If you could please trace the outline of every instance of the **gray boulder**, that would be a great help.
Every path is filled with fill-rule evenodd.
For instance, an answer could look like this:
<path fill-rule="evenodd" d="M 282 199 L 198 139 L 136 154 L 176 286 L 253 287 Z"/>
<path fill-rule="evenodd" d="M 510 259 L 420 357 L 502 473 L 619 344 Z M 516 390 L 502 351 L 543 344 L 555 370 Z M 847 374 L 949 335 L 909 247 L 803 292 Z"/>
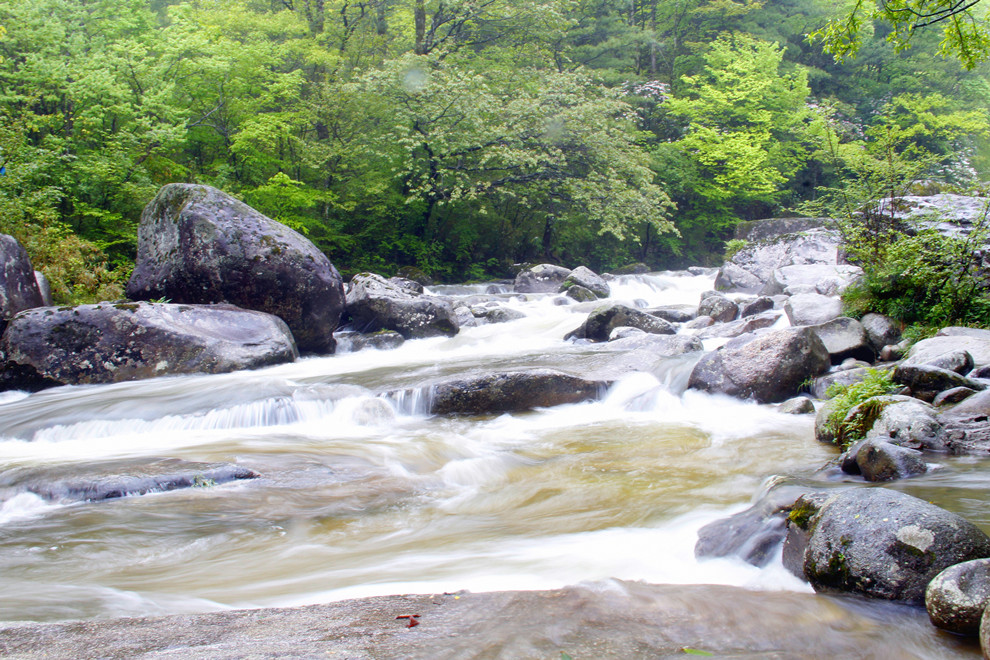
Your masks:
<path fill-rule="evenodd" d="M 710 317 L 716 322 L 723 323 L 735 319 L 738 313 L 738 306 L 733 302 L 724 296 L 713 292 L 703 296 L 698 308 L 698 316 L 706 315 Z"/>
<path fill-rule="evenodd" d="M 877 354 L 886 346 L 898 343 L 901 339 L 901 332 L 899 324 L 889 317 L 880 314 L 870 313 L 863 316 L 860 322 L 867 334 L 870 344 Z"/>
<path fill-rule="evenodd" d="M 35 270 L 34 273 L 36 282 L 43 302 L 42 306 L 52 306 L 53 304 L 52 292 L 50 283 L 46 276 L 40 271 Z"/>
<path fill-rule="evenodd" d="M 127 296 L 135 300 L 167 299 L 173 302 L 193 304 L 227 303 L 276 315 L 288 324 L 301 351 L 332 354 L 335 347 L 333 332 L 337 328 L 344 305 L 343 285 L 339 274 L 327 257 L 302 235 L 215 188 L 190 184 L 171 184 L 163 187 L 143 212 L 138 231 L 138 249 L 136 265 L 127 287 Z"/>
<path fill-rule="evenodd" d="M 943 426 L 943 439 L 950 452 L 957 454 L 966 454 L 987 455 L 990 451 L 990 394 L 990 390 L 983 390 L 941 413 L 938 418 Z"/>
<path fill-rule="evenodd" d="M 812 327 L 826 347 L 834 364 L 839 364 L 848 358 L 859 360 L 872 361 L 875 357 L 875 352 L 870 344 L 867 334 L 863 326 L 857 320 L 847 317 L 840 317 Z"/>
<path fill-rule="evenodd" d="M 990 333 L 984 335 L 985 331 L 976 331 L 966 328 L 945 328 L 935 337 L 919 341 L 912 346 L 905 361 L 908 364 L 932 364 L 943 358 L 947 354 L 966 351 L 973 357 L 975 367 L 979 367 L 990 364 Z"/>
<path fill-rule="evenodd" d="M 565 279 L 570 275 L 571 270 L 551 264 L 538 264 L 519 272 L 515 278 L 514 290 L 519 293 L 549 293 L 558 292 Z"/>
<path fill-rule="evenodd" d="M 872 438 L 857 443 L 847 451 L 847 456 L 841 460 L 843 470 L 849 473 L 862 475 L 867 482 L 883 482 L 897 480 L 926 473 L 928 469 L 920 451 L 892 444 L 876 438 Z M 851 464 L 855 464 L 855 470 L 850 469 Z"/>
<path fill-rule="evenodd" d="M 983 382 L 967 378 L 947 369 L 920 364 L 913 364 L 906 361 L 896 367 L 892 377 L 894 381 L 910 388 L 911 395 L 926 402 L 932 402 L 940 392 L 959 387 L 965 387 L 976 390 L 983 390 L 987 388 Z"/>
<path fill-rule="evenodd" d="M 808 535 L 803 560 L 803 572 L 816 591 L 857 593 L 870 597 L 919 604 L 924 601 L 925 590 L 931 580 L 947 567 L 966 561 L 990 556 L 990 538 L 978 528 L 961 517 L 912 496 L 881 488 L 852 488 L 833 494 L 822 502 L 803 497 L 794 506 L 805 515 L 791 516 L 791 520 Z"/>
<path fill-rule="evenodd" d="M 837 298 L 814 293 L 792 295 L 784 304 L 784 310 L 789 320 L 793 326 L 799 326 L 820 325 L 839 317 L 842 315 L 842 302 Z"/>
<path fill-rule="evenodd" d="M 454 308 L 449 302 L 442 298 L 420 294 L 396 284 L 376 274 L 362 273 L 353 277 L 347 288 L 346 299 L 346 309 L 353 325 L 359 332 L 374 332 L 382 330 L 391 330 L 399 333 L 406 339 L 456 335 L 460 327 Z"/>
<path fill-rule="evenodd" d="M 652 334 L 670 335 L 675 334 L 676 330 L 672 324 L 648 313 L 619 303 L 608 303 L 592 311 L 580 328 L 569 334 L 567 338 L 582 338 L 600 342 L 609 340 L 612 331 L 616 328 L 626 326 L 633 327 Z"/>
<path fill-rule="evenodd" d="M 350 353 L 365 349 L 390 350 L 400 346 L 406 341 L 402 335 L 394 331 L 383 331 L 369 334 L 350 331 L 343 331 L 336 334 L 337 348 L 337 353 Z"/>
<path fill-rule="evenodd" d="M 749 293 L 758 293 L 771 278 L 774 270 L 782 267 L 801 264 L 836 264 L 839 241 L 838 232 L 823 229 L 812 229 L 807 231 L 779 236 L 767 236 L 765 240 L 756 240 L 738 251 L 719 271 L 715 281 L 716 290 Z"/>
<path fill-rule="evenodd" d="M 226 305 L 205 306 L 149 303 L 105 303 L 65 308 L 43 307 L 22 312 L 12 320 L 0 342 L 0 355 L 3 361 L 0 382 L 8 388 L 38 389 L 59 385 L 119 382 L 175 374 L 220 373 L 290 362 L 298 356 L 292 335 L 284 322 L 276 316 Z"/>
<path fill-rule="evenodd" d="M 813 291 L 823 295 L 834 296 L 841 294 L 851 283 L 862 276 L 863 272 L 861 268 L 856 266 L 825 264 L 809 264 L 784 266 L 773 271 L 770 278 L 760 292 L 761 295 L 770 296 L 784 293 L 791 294 Z"/>
<path fill-rule="evenodd" d="M 937 395 L 931 404 L 936 407 L 940 407 L 957 404 L 975 394 L 977 391 L 967 387 L 957 387 L 942 392 Z"/>
<path fill-rule="evenodd" d="M 990 601 L 990 559 L 983 558 L 955 564 L 940 572 L 929 584 L 925 593 L 925 606 L 932 624 L 939 628 L 961 635 L 975 636 L 979 634 L 981 621 Z"/>
<path fill-rule="evenodd" d="M 767 403 L 780 402 L 797 394 L 804 382 L 826 370 L 829 365 L 829 356 L 824 344 L 810 328 L 792 328 L 768 332 L 737 348 L 724 347 L 704 355 L 694 368 L 687 387 Z"/>
<path fill-rule="evenodd" d="M 780 312 L 767 312 L 762 314 L 748 317 L 735 321 L 727 323 L 714 324 L 697 332 L 696 336 L 702 339 L 721 337 L 733 338 L 746 335 L 773 326 L 780 317 Z"/>
<path fill-rule="evenodd" d="M 775 304 L 772 298 L 765 296 L 755 298 L 738 303 L 739 309 L 739 317 L 743 318 L 763 313 L 774 309 Z"/>
<path fill-rule="evenodd" d="M 903 447 L 916 450 L 942 451 L 946 449 L 943 426 L 932 407 L 919 400 L 908 397 L 890 396 L 871 399 L 880 410 L 878 415 L 867 433 L 867 438 L 882 440 Z"/>
<path fill-rule="evenodd" d="M 44 302 L 33 267 L 25 250 L 12 236 L 0 233 L 0 333 L 2 333 L 7 321 L 19 312 L 24 310 L 42 306 Z"/>
<path fill-rule="evenodd" d="M 560 292 L 566 292 L 567 289 L 574 286 L 579 286 L 590 291 L 598 298 L 607 298 L 610 294 L 610 287 L 603 277 L 584 266 L 580 266 L 569 273 L 561 285 Z"/>
<path fill-rule="evenodd" d="M 597 399 L 604 393 L 608 383 L 587 380 L 552 370 L 541 370 L 505 372 L 468 378 L 458 378 L 433 385 L 430 392 L 430 413 L 440 415 L 457 414 L 476 415 L 523 411 L 539 407 L 548 407 Z"/>
<path fill-rule="evenodd" d="M 589 302 L 597 300 L 599 297 L 591 290 L 579 285 L 573 285 L 564 290 L 564 295 L 573 300 L 579 302 Z"/>
<path fill-rule="evenodd" d="M 799 415 L 808 414 L 815 414 L 816 410 L 814 404 L 811 399 L 805 396 L 799 396 L 787 400 L 779 404 L 777 408 L 778 412 L 785 414 Z"/>
<path fill-rule="evenodd" d="M 672 323 L 687 323 L 698 317 L 698 310 L 697 306 L 685 305 L 673 305 L 664 307 L 644 309 L 644 311 L 652 315 Z"/>

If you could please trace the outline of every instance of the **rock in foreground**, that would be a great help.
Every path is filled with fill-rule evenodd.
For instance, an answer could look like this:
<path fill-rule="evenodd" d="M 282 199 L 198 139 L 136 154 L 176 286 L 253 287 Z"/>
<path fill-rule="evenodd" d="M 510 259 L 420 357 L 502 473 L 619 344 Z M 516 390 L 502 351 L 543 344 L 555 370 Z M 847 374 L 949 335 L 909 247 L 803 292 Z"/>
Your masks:
<path fill-rule="evenodd" d="M 904 493 L 880 488 L 856 488 L 841 491 L 818 504 L 802 498 L 795 506 L 801 528 L 809 534 L 803 560 L 803 572 L 816 591 L 849 592 L 876 598 L 922 604 L 930 581 L 943 570 L 957 563 L 990 556 L 990 538 L 974 525 L 957 515 Z"/>
<path fill-rule="evenodd" d="M 171 184 L 163 187 L 143 212 L 138 232 L 138 252 L 136 266 L 127 287 L 127 295 L 134 300 L 166 299 L 172 302 L 194 304 L 231 303 L 240 307 L 274 314 L 287 323 L 301 351 L 332 354 L 335 347 L 332 334 L 337 327 L 344 304 L 343 284 L 334 266 L 308 239 L 219 190 L 207 186 L 187 184 Z"/>
<path fill-rule="evenodd" d="M 736 658 L 916 658 L 930 644 L 928 631 L 916 625 L 906 626 L 863 616 L 837 602 L 810 594 L 751 590 L 732 587 L 662 585 L 611 581 L 547 591 L 533 591 L 390 596 L 350 600 L 299 608 L 239 610 L 201 614 L 44 624 L 8 624 L 0 628 L 0 656 L 25 660 L 60 658 L 208 659 L 225 660 L 248 658 L 331 658 L 433 660 L 440 658 L 582 658 L 678 658 L 704 654 Z M 419 625 L 408 628 L 412 614 Z"/>
<path fill-rule="evenodd" d="M 102 303 L 63 308 L 45 307 L 22 312 L 11 321 L 0 343 L 0 355 L 4 360 L 0 378 L 0 387 L 35 390 L 58 385 L 109 383 L 176 374 L 219 373 L 255 368 L 293 361 L 298 355 L 292 335 L 284 322 L 276 316 L 226 305 L 203 306 L 150 303 Z"/>

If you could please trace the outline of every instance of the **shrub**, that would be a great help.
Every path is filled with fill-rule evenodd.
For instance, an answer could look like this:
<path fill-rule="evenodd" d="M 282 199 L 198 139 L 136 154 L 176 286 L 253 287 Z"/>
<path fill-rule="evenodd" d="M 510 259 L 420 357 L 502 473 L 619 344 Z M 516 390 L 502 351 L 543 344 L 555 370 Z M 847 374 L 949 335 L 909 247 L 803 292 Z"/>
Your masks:
<path fill-rule="evenodd" d="M 836 438 L 836 443 L 844 448 L 853 442 L 864 437 L 879 413 L 879 409 L 872 409 L 865 407 L 861 414 L 852 419 L 846 419 L 850 411 L 873 398 L 891 394 L 897 391 L 899 386 L 894 383 L 889 372 L 869 368 L 863 380 L 849 385 L 832 384 L 826 392 L 826 397 L 832 400 L 832 409 L 826 422 L 826 429 Z"/>

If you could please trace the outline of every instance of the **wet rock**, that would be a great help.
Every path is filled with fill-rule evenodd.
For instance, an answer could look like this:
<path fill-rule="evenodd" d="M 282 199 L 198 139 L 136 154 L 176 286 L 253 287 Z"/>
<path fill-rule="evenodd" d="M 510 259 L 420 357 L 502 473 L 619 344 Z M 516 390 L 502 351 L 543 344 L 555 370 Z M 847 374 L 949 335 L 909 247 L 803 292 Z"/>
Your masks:
<path fill-rule="evenodd" d="M 703 297 L 698 308 L 698 316 L 710 316 L 715 322 L 722 323 L 735 319 L 738 313 L 738 306 L 726 297 L 716 293 L 711 293 Z"/>
<path fill-rule="evenodd" d="M 766 236 L 765 240 L 757 240 L 739 250 L 719 271 L 715 281 L 715 288 L 721 291 L 748 293 L 758 293 L 771 278 L 774 270 L 783 267 L 798 264 L 836 264 L 839 239 L 837 232 L 821 229 L 812 229 L 806 232 L 775 236 Z"/>
<path fill-rule="evenodd" d="M 704 347 L 702 342 L 694 337 L 679 335 L 659 335 L 641 332 L 636 329 L 624 328 L 635 332 L 626 336 L 609 341 L 607 347 L 608 351 L 627 351 L 631 353 L 640 350 L 648 351 L 651 356 L 658 357 L 670 357 L 703 351 Z"/>
<path fill-rule="evenodd" d="M 430 413 L 439 415 L 456 414 L 476 415 L 523 411 L 539 407 L 547 407 L 596 399 L 600 397 L 606 388 L 606 383 L 587 380 L 556 371 L 542 369 L 540 370 L 505 372 L 468 378 L 459 378 L 432 385 L 430 397 Z"/>
<path fill-rule="evenodd" d="M 135 269 L 127 286 L 127 296 L 135 300 L 152 300 L 164 298 L 176 303 L 203 304 L 224 302 L 278 316 L 289 326 L 301 351 L 332 354 L 335 347 L 333 336 L 344 307 L 344 291 L 340 276 L 327 257 L 303 236 L 224 193 L 208 186 L 188 184 L 170 184 L 163 187 L 143 212 L 138 232 L 138 251 Z"/>
<path fill-rule="evenodd" d="M 599 297 L 592 291 L 580 285 L 573 285 L 564 290 L 564 295 L 578 302 L 588 302 L 597 300 Z"/>
<path fill-rule="evenodd" d="M 985 455 L 990 453 L 990 390 L 983 390 L 941 413 L 939 419 L 944 429 L 944 443 L 953 454 L 970 454 Z"/>
<path fill-rule="evenodd" d="M 795 512 L 805 506 L 802 528 L 808 535 L 802 571 L 816 591 L 858 593 L 869 597 L 921 604 L 928 583 L 945 568 L 966 561 L 990 556 L 990 538 L 975 526 L 957 515 L 906 494 L 881 488 L 855 488 L 839 491 L 820 503 L 801 498 L 795 505 Z"/>
<path fill-rule="evenodd" d="M 12 320 L 0 343 L 0 354 L 4 359 L 0 380 L 6 388 L 40 389 L 57 385 L 119 382 L 175 374 L 219 373 L 256 368 L 293 361 L 298 355 L 291 333 L 285 323 L 276 316 L 226 305 L 179 305 L 141 302 L 121 304 L 104 303 L 61 308 L 45 307 L 24 311 Z"/>
<path fill-rule="evenodd" d="M 105 500 L 187 488 L 208 487 L 239 480 L 255 479 L 260 475 L 247 468 L 230 463 L 203 463 L 183 461 L 175 459 L 158 459 L 150 462 L 134 460 L 109 462 L 90 465 L 73 465 L 69 468 L 15 468 L 4 472 L 0 478 L 0 487 L 31 492 L 47 500 L 61 503 Z"/>
<path fill-rule="evenodd" d="M 42 299 L 42 306 L 53 306 L 52 292 L 50 283 L 46 276 L 40 271 L 34 270 L 35 279 Z"/>
<path fill-rule="evenodd" d="M 834 364 L 838 364 L 849 358 L 857 360 L 871 361 L 875 358 L 875 353 L 869 342 L 867 334 L 863 326 L 857 320 L 847 317 L 840 317 L 822 324 L 811 326 L 825 345 Z"/>
<path fill-rule="evenodd" d="M 794 295 L 784 303 L 784 310 L 789 320 L 793 326 L 800 326 L 819 325 L 840 317 L 842 313 L 842 303 L 838 298 L 825 296 L 815 293 Z"/>
<path fill-rule="evenodd" d="M 966 387 L 959 387 L 944 391 L 936 396 L 932 403 L 936 407 L 940 407 L 957 404 L 968 398 L 974 394 L 976 394 L 976 390 Z"/>
<path fill-rule="evenodd" d="M 33 267 L 25 250 L 12 236 L 0 233 L 0 333 L 2 333 L 7 321 L 19 312 L 24 310 L 42 306 L 44 302 Z"/>
<path fill-rule="evenodd" d="M 565 292 L 569 287 L 578 286 L 592 292 L 597 298 L 607 298 L 610 294 L 610 288 L 607 282 L 601 276 L 584 266 L 580 266 L 569 273 L 561 285 L 560 292 Z"/>
<path fill-rule="evenodd" d="M 714 325 L 715 321 L 709 316 L 705 315 L 703 316 L 699 316 L 692 320 L 684 324 L 683 329 L 690 330 L 702 329 Z"/>
<path fill-rule="evenodd" d="M 905 362 L 896 367 L 892 377 L 895 382 L 902 384 L 909 388 L 913 396 L 927 402 L 932 402 L 940 392 L 959 387 L 965 387 L 976 390 L 983 390 L 987 388 L 982 382 L 970 379 L 948 370 L 923 364 L 913 364 Z"/>
<path fill-rule="evenodd" d="M 416 295 L 423 294 L 425 290 L 422 284 L 421 284 L 413 280 L 395 276 L 395 277 L 388 278 L 388 282 L 392 283 L 397 287 Z"/>
<path fill-rule="evenodd" d="M 806 490 L 791 486 L 777 488 L 765 495 L 751 507 L 739 513 L 706 525 L 700 529 L 694 551 L 697 558 L 736 556 L 750 564 L 760 567 L 765 566 L 772 561 L 786 534 L 787 515 L 794 503 Z"/>
<path fill-rule="evenodd" d="M 338 344 L 337 353 L 350 353 L 365 349 L 384 350 L 389 350 L 400 347 L 405 341 L 402 335 L 394 331 L 383 331 L 369 334 L 353 332 L 338 332 L 335 336 Z"/>
<path fill-rule="evenodd" d="M 928 585 L 925 595 L 925 606 L 932 624 L 939 628 L 962 635 L 975 636 L 979 634 L 981 620 L 990 600 L 990 560 L 985 558 L 959 563 L 947 568 L 937 575 Z"/>
<path fill-rule="evenodd" d="M 814 404 L 808 397 L 802 396 L 798 396 L 787 400 L 780 404 L 777 409 L 780 413 L 797 415 L 812 414 L 816 412 Z"/>
<path fill-rule="evenodd" d="M 932 407 L 914 398 L 898 396 L 887 396 L 871 398 L 872 405 L 879 411 L 867 433 L 867 438 L 874 438 L 886 441 L 902 447 L 918 450 L 942 451 L 946 449 L 943 426 Z"/>
<path fill-rule="evenodd" d="M 612 331 L 616 328 L 625 326 L 637 328 L 645 332 L 655 334 L 675 334 L 676 330 L 672 324 L 648 313 L 619 303 L 608 303 L 592 311 L 580 328 L 569 334 L 567 338 L 584 338 L 593 341 L 608 341 Z"/>
<path fill-rule="evenodd" d="M 931 366 L 952 371 L 961 375 L 966 375 L 975 369 L 975 363 L 973 357 L 968 351 L 962 350 L 957 350 L 941 354 L 923 363 L 926 366 Z M 909 362 L 916 365 L 916 362 Z"/>
<path fill-rule="evenodd" d="M 865 330 L 870 344 L 873 348 L 875 352 L 879 353 L 885 346 L 898 343 L 901 339 L 901 332 L 899 324 L 889 317 L 880 314 L 870 313 L 863 316 L 860 322 Z"/>
<path fill-rule="evenodd" d="M 420 268 L 413 266 L 402 266 L 396 273 L 396 277 L 416 282 L 422 287 L 429 287 L 435 284 L 434 280 Z"/>
<path fill-rule="evenodd" d="M 650 273 L 651 269 L 645 263 L 637 262 L 620 267 L 611 271 L 611 274 L 616 275 L 633 275 Z"/>
<path fill-rule="evenodd" d="M 483 318 L 489 323 L 495 324 L 500 323 L 505 323 L 525 318 L 526 314 L 518 310 L 512 308 L 501 306 L 491 308 L 484 313 Z"/>
<path fill-rule="evenodd" d="M 354 326 L 362 332 L 373 332 L 381 330 L 391 330 L 399 333 L 406 339 L 413 339 L 440 336 L 455 336 L 459 330 L 460 325 L 452 305 L 444 299 L 438 297 L 418 294 L 397 285 L 376 274 L 364 273 L 354 276 L 348 286 L 346 297 L 347 312 Z"/>
<path fill-rule="evenodd" d="M 739 317 L 744 318 L 762 313 L 774 309 L 774 302 L 772 298 L 766 296 L 762 296 L 751 300 L 743 301 L 738 304 L 739 308 Z"/>
<path fill-rule="evenodd" d="M 647 313 L 672 323 L 686 323 L 693 320 L 698 316 L 698 310 L 697 306 L 687 305 L 676 305 L 661 307 L 644 309 Z"/>
<path fill-rule="evenodd" d="M 613 329 L 609 337 L 609 342 L 617 341 L 617 340 L 646 335 L 647 333 L 637 328 L 624 326 Z"/>
<path fill-rule="evenodd" d="M 514 290 L 519 293 L 551 293 L 559 291 L 560 287 L 571 272 L 569 269 L 550 264 L 539 264 L 523 270 L 517 274 L 514 284 Z"/>
<path fill-rule="evenodd" d="M 817 293 L 829 296 L 836 296 L 842 293 L 848 286 L 862 275 L 862 269 L 856 266 L 823 264 L 807 264 L 786 266 L 773 270 L 770 278 L 760 292 L 761 295 L 771 296 L 783 293 L 792 294 L 810 291 L 806 288 L 799 291 L 799 287 L 808 287 Z"/>
<path fill-rule="evenodd" d="M 916 476 L 927 472 L 928 467 L 922 456 L 920 451 L 899 446 L 875 438 L 862 441 L 849 450 L 854 456 L 857 469 L 853 474 L 861 474 L 867 482 L 886 482 Z"/>
<path fill-rule="evenodd" d="M 829 364 L 829 353 L 816 334 L 809 328 L 793 328 L 768 332 L 737 348 L 724 347 L 703 356 L 690 375 L 688 387 L 766 403 L 780 402 L 797 394 L 804 382 L 826 370 Z"/>

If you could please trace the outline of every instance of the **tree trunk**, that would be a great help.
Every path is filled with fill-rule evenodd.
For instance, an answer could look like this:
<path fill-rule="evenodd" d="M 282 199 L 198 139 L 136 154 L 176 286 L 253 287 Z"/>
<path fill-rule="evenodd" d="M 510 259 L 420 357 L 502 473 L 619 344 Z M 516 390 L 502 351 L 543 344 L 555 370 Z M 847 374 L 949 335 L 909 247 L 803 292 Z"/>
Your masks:
<path fill-rule="evenodd" d="M 415 32 L 415 47 L 414 52 L 418 55 L 422 55 L 426 54 L 425 38 L 426 30 L 426 17 L 425 0 L 416 0 L 414 12 Z"/>

